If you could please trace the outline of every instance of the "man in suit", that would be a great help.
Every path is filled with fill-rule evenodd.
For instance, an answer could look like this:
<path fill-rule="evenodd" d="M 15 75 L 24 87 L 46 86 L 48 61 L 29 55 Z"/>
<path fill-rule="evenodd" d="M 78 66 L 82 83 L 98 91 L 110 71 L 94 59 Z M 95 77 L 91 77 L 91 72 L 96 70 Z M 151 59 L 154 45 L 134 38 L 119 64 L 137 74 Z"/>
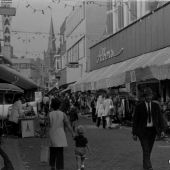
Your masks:
<path fill-rule="evenodd" d="M 137 136 L 139 138 L 141 145 L 143 153 L 143 170 L 153 170 L 150 158 L 156 135 L 163 136 L 164 136 L 164 132 L 165 126 L 162 114 L 161 113 L 160 107 L 157 103 L 152 101 L 153 95 L 152 90 L 148 87 L 144 89 L 144 101 L 143 101 L 136 106 L 135 111 L 133 118 L 133 125 L 132 132 L 134 141 L 135 140 L 137 140 Z"/>

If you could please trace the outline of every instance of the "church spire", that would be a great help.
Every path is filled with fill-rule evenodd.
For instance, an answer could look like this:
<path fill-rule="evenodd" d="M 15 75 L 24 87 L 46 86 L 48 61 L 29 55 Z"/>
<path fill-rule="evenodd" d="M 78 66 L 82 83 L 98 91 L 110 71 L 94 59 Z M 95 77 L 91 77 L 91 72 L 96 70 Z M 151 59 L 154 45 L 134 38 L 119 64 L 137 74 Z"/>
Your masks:
<path fill-rule="evenodd" d="M 48 46 L 48 50 L 47 48 L 48 53 L 53 54 L 53 56 L 56 52 L 56 48 L 55 39 L 56 41 L 54 30 L 52 16 L 51 18 L 50 29 L 49 33 Z"/>

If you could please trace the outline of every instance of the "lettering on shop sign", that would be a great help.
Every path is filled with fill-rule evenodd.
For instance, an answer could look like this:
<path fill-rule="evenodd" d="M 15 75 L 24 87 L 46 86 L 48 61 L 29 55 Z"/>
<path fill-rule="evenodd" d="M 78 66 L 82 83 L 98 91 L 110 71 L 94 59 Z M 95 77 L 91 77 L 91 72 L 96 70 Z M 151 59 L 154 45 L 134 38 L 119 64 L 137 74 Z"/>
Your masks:
<path fill-rule="evenodd" d="M 116 53 L 113 49 L 107 50 L 106 51 L 106 47 L 104 47 L 99 50 L 99 54 L 97 58 L 97 63 L 99 63 L 112 58 L 115 57 L 119 56 L 124 50 L 124 48 L 122 48 L 117 52 Z"/>
<path fill-rule="evenodd" d="M 4 45 L 9 45 L 10 43 L 10 16 L 4 16 L 4 27 L 3 25 L 4 29 Z"/>

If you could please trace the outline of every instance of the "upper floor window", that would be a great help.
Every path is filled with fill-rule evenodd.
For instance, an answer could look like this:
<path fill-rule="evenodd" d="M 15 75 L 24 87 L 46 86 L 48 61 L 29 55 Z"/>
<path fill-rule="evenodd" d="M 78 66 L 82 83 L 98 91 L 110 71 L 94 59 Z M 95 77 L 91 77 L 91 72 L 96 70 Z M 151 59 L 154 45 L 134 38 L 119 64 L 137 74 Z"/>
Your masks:
<path fill-rule="evenodd" d="M 145 3 L 145 9 L 146 13 L 148 13 L 154 10 L 158 7 L 159 1 L 155 0 L 156 1 L 151 1 L 147 0 Z"/>
<path fill-rule="evenodd" d="M 113 13 L 108 13 L 107 16 L 106 24 L 107 26 L 107 34 L 112 34 L 113 32 Z"/>
<path fill-rule="evenodd" d="M 119 0 L 118 9 L 118 29 L 120 29 L 124 27 L 124 15 L 123 4 L 123 0 L 121 0 L 120 2 Z"/>
<path fill-rule="evenodd" d="M 21 63 L 20 66 L 21 69 L 27 69 L 27 63 Z"/>
<path fill-rule="evenodd" d="M 136 20 L 137 20 L 137 1 L 129 1 L 129 17 L 130 23 Z"/>
<path fill-rule="evenodd" d="M 113 9 L 112 6 L 113 5 L 112 0 L 107 0 L 107 11 L 109 11 Z"/>

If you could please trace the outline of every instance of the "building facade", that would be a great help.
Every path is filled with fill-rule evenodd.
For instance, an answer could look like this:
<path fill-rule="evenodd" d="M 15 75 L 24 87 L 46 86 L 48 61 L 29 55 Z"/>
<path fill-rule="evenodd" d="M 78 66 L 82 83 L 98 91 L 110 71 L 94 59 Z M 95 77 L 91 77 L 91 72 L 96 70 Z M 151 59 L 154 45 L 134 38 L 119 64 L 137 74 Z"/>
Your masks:
<path fill-rule="evenodd" d="M 97 43 L 90 48 L 90 55 L 91 71 L 83 80 L 79 82 L 75 85 L 73 90 L 80 91 L 82 86 L 84 90 L 96 90 L 104 88 L 113 88 L 115 89 L 126 88 L 127 91 L 137 96 L 137 98 L 142 91 L 144 87 L 149 86 L 153 89 L 155 96 L 160 97 L 162 101 L 168 101 L 170 97 L 170 90 L 169 86 L 170 82 L 170 58 L 169 60 L 170 52 L 170 37 L 169 39 L 170 29 L 169 19 L 170 11 L 170 2 L 165 1 L 167 2 L 163 2 L 152 11 L 148 12 L 143 16 L 134 21 L 128 25 L 122 28 L 101 41 Z"/>
<path fill-rule="evenodd" d="M 95 4 L 89 4 L 84 1 L 85 2 L 80 2 L 76 4 L 75 8 L 66 19 L 63 24 L 60 30 L 61 37 L 61 42 L 62 46 L 60 46 L 62 52 L 61 55 L 62 64 L 62 68 L 61 72 L 67 70 L 66 73 L 65 77 L 63 77 L 63 73 L 58 73 L 61 75 L 60 78 L 60 85 L 64 83 L 64 84 L 68 84 L 72 82 L 75 82 L 80 79 L 90 71 L 90 46 L 99 40 L 103 35 L 105 31 L 106 25 L 106 6 L 99 6 Z M 77 74 L 75 75 L 71 75 L 73 72 Z M 68 77 L 72 77 L 72 79 L 68 79 Z M 65 83 L 62 79 L 66 79 Z M 69 69 L 73 70 L 75 71 L 69 71 L 71 70 Z"/>
<path fill-rule="evenodd" d="M 109 35 L 113 34 L 117 32 L 130 24 L 141 18 L 152 11 L 153 11 L 166 3 L 166 1 L 158 0 L 147 0 L 143 1 L 129 0 L 107 0 L 107 25 L 106 34 Z"/>
<path fill-rule="evenodd" d="M 22 57 L 20 58 L 14 58 L 12 59 L 13 67 L 16 70 L 22 75 L 26 78 L 30 79 L 39 87 L 46 87 L 46 80 L 45 82 L 47 75 L 47 70 L 44 64 L 44 62 L 43 60 L 39 58 L 35 59 Z"/>

